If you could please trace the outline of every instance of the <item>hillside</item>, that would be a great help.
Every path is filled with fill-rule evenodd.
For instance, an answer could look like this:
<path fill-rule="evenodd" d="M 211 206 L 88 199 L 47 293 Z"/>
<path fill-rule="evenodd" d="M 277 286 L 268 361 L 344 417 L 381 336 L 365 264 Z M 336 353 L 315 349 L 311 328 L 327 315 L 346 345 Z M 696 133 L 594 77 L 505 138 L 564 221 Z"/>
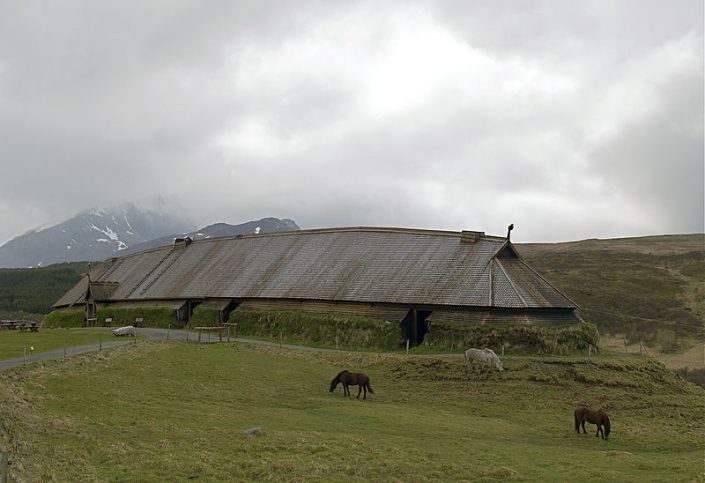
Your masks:
<path fill-rule="evenodd" d="M 322 353 L 231 344 L 155 343 L 134 344 L 101 353 L 21 368 L 0 376 L 0 410 L 4 417 L 0 436 L 17 462 L 11 470 L 22 481 L 107 481 L 124 480 L 157 481 L 323 480 L 387 481 L 458 480 L 489 481 L 500 479 L 528 481 L 691 481 L 702 477 L 702 464 L 705 399 L 703 390 L 682 380 L 655 361 L 640 358 L 546 359 L 527 358 L 505 359 L 506 372 L 481 372 L 479 368 L 465 369 L 460 359 L 363 353 Z M 595 426 L 587 424 L 588 434 L 574 433 L 573 410 L 579 402 L 606 409 L 613 425 L 608 442 L 594 437 Z M 342 397 L 342 388 L 329 392 L 330 379 L 344 367 L 369 374 L 374 392 L 366 401 Z M 262 437 L 248 437 L 243 430 L 261 425 Z"/>
<path fill-rule="evenodd" d="M 580 305 L 580 314 L 586 320 L 595 323 L 603 333 L 625 333 L 629 342 L 641 340 L 654 341 L 658 338 L 669 339 L 671 332 L 677 336 L 702 335 L 702 328 L 705 321 L 705 234 L 672 235 L 600 240 L 595 239 L 564 243 L 544 244 L 518 244 L 518 249 L 527 262 L 547 279 Z"/>
<path fill-rule="evenodd" d="M 31 269 L 0 269 L 0 318 L 27 318 L 27 314 L 45 314 L 51 311 L 52 304 L 80 280 L 80 274 L 86 271 L 87 266 L 85 262 L 55 264 L 47 267 Z"/>

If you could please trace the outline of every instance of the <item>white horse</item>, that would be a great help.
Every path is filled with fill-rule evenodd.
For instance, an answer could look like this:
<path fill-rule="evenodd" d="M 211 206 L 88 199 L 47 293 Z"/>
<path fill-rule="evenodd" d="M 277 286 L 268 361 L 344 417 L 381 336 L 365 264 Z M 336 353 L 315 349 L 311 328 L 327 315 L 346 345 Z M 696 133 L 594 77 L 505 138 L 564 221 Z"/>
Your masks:
<path fill-rule="evenodd" d="M 485 364 L 494 364 L 498 371 L 504 371 L 502 363 L 498 356 L 492 350 L 488 348 L 482 349 L 478 349 L 472 348 L 465 351 L 464 356 L 467 366 L 471 360 L 477 360 Z"/>

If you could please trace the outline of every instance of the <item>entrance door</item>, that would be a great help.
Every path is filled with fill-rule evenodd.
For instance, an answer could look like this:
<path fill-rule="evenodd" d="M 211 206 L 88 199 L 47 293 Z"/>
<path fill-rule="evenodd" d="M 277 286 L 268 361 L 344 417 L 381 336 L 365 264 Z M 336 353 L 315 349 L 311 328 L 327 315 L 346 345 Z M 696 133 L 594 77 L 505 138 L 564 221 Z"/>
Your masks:
<path fill-rule="evenodd" d="M 431 311 L 418 310 L 414 307 L 409 309 L 407 314 L 401 323 L 405 336 L 410 342 L 410 346 L 416 346 L 422 343 L 425 335 L 428 329 L 426 319 L 431 315 Z"/>

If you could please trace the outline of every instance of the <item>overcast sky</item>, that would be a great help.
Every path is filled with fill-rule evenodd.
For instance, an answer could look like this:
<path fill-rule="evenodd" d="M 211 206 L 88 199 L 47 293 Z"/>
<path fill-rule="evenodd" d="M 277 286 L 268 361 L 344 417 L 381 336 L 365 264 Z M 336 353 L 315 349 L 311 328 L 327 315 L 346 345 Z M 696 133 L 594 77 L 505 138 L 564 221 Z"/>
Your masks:
<path fill-rule="evenodd" d="M 130 202 L 178 213 L 200 226 L 219 221 L 237 223 L 268 216 L 293 218 L 303 228 L 370 225 L 476 230 L 502 235 L 513 221 L 515 241 L 555 241 L 650 234 L 703 232 L 703 0 L 554 1 L 242 1 L 87 1 L 37 2 L 0 0 L 0 244 L 36 226 L 55 224 L 87 208 Z"/>

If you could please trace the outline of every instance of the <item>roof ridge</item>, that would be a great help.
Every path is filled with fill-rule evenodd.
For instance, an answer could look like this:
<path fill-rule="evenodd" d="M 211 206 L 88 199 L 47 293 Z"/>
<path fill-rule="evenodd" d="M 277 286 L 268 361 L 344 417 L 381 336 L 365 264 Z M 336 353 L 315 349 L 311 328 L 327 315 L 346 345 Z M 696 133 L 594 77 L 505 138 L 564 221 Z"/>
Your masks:
<path fill-rule="evenodd" d="M 319 228 L 260 233 L 258 234 L 253 233 L 205 238 L 193 241 L 198 242 L 228 239 L 258 238 L 265 237 L 290 236 L 314 234 L 341 233 L 357 233 L 361 232 L 376 233 L 401 233 L 422 235 L 435 236 L 455 237 L 459 238 L 462 234 L 462 231 L 456 231 L 418 228 L 392 227 L 366 226 L 353 226 L 349 227 L 337 227 Z M 489 235 L 482 233 L 479 238 L 484 239 L 502 241 L 507 239 L 505 237 Z"/>
<path fill-rule="evenodd" d="M 394 227 L 356 226 L 349 227 L 335 227 L 280 231 L 281 232 L 251 233 L 245 234 L 220 236 L 203 238 L 195 240 L 191 243 L 202 243 L 229 240 L 271 237 L 308 235 L 336 233 L 359 233 L 363 232 L 372 233 L 389 233 L 412 234 L 430 236 L 452 237 L 459 238 L 462 236 L 462 231 L 456 231 L 416 228 Z M 121 256 L 115 256 L 109 258 L 99 263 L 113 262 L 120 259 L 126 259 L 138 255 L 166 249 L 170 249 L 174 245 L 160 245 L 162 246 L 148 248 L 140 251 Z M 501 236 L 489 235 L 480 232 L 479 238 L 490 241 L 501 241 L 506 242 L 506 238 Z"/>

